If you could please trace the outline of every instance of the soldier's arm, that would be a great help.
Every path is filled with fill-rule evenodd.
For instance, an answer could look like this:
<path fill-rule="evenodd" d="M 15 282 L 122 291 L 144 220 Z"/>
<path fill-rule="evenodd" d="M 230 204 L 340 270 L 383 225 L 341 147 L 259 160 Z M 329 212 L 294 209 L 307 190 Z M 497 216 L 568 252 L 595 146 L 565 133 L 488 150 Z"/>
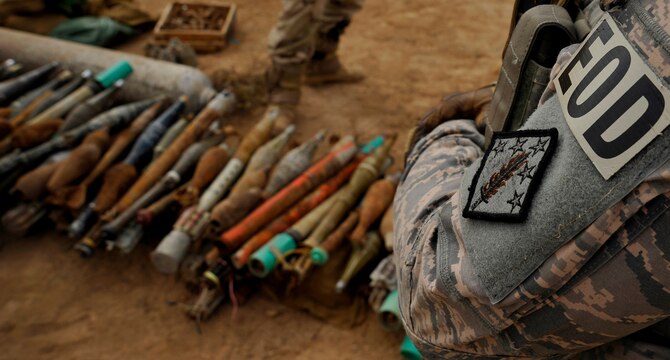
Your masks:
<path fill-rule="evenodd" d="M 419 140 L 409 161 L 407 174 L 396 195 L 395 253 L 398 272 L 401 313 L 407 332 L 422 352 L 429 357 L 497 356 L 569 356 L 622 338 L 670 317 L 670 249 L 666 234 L 670 231 L 669 207 L 670 171 L 665 137 L 659 137 L 606 177 L 592 157 L 588 156 L 569 127 L 558 99 L 553 95 L 529 120 L 523 132 L 495 138 L 483 159 L 475 163 L 462 174 L 453 174 L 444 180 L 461 179 L 460 189 L 454 193 L 452 185 L 443 187 L 439 176 L 420 176 L 439 172 L 440 163 L 429 164 L 440 156 L 428 152 L 424 162 Z M 581 58 L 585 67 L 600 62 L 607 49 Z M 646 93 L 667 91 L 667 82 L 656 82 L 656 87 L 628 94 L 639 97 Z M 650 63 L 653 70 L 663 73 L 668 65 Z M 666 3 L 647 1 L 653 7 L 668 8 Z M 604 38 L 602 43 L 612 48 L 627 45 L 620 42 L 608 45 Z M 612 101 L 631 99 L 612 93 Z M 637 352 L 651 351 L 649 347 L 637 347 Z M 578 88 L 580 79 L 576 76 L 573 81 Z M 590 120 L 602 118 L 603 114 L 596 114 Z M 628 47 L 631 58 L 638 55 Z M 602 135 L 610 141 L 615 134 Z M 630 116 L 628 126 L 638 118 Z M 617 107 L 601 107 L 600 112 Z M 657 106 L 649 100 L 647 107 Z"/>

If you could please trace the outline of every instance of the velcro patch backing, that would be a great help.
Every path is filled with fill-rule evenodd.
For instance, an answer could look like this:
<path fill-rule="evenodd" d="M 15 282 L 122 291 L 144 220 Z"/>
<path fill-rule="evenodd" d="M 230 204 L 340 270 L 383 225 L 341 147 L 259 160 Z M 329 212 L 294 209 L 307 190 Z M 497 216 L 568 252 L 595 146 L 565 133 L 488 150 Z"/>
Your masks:
<path fill-rule="evenodd" d="M 540 183 L 547 165 L 553 154 L 556 146 L 558 131 L 554 128 L 543 130 L 524 130 L 494 134 L 491 143 L 484 156 L 469 188 L 468 199 L 462 215 L 467 218 L 513 222 L 523 222 L 527 217 L 534 193 Z"/>

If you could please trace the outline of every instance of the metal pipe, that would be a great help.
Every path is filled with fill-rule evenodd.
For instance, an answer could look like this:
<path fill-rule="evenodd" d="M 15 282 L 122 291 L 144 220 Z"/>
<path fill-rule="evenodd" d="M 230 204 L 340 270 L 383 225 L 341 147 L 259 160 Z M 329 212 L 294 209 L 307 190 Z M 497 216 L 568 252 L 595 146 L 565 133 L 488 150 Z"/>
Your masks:
<path fill-rule="evenodd" d="M 30 70 L 53 61 L 57 61 L 63 64 L 76 73 L 89 69 L 97 73 L 122 60 L 126 60 L 131 63 L 135 71 L 134 75 L 127 78 L 125 90 L 119 94 L 120 101 L 135 101 L 159 95 L 165 95 L 174 100 L 178 99 L 180 95 L 186 95 L 192 100 L 189 104 L 188 112 L 193 112 L 205 105 L 211 97 L 216 94 L 208 77 L 200 71 L 191 67 L 152 59 L 141 56 L 76 43 L 4 28 L 0 28 L 0 38 L 2 42 L 0 49 L 0 59 L 12 58 Z"/>

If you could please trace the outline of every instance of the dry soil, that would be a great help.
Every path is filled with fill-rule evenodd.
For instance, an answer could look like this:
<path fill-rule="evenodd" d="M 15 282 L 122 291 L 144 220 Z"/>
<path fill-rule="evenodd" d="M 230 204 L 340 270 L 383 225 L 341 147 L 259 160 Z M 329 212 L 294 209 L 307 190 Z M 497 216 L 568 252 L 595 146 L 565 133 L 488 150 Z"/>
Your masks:
<path fill-rule="evenodd" d="M 351 329 L 333 326 L 259 296 L 240 308 L 236 320 L 231 319 L 230 305 L 224 306 L 197 334 L 192 323 L 168 301 L 187 299 L 191 296 L 177 279 L 157 273 L 148 261 L 149 245 L 140 245 L 132 255 L 101 254 L 89 260 L 80 259 L 70 248 L 72 242 L 46 229 L 42 234 L 24 238 L 12 238 L 0 232 L 4 245 L 0 251 L 0 359 L 354 359 L 399 359 L 398 349 L 402 335 L 385 333 L 372 316 L 361 326 Z M 303 139 L 324 127 L 334 133 L 352 132 L 364 140 L 384 131 L 398 131 L 399 137 L 394 152 L 398 165 L 407 131 L 419 116 L 449 92 L 473 89 L 496 80 L 513 0 L 462 1 L 446 0 L 367 0 L 364 9 L 357 15 L 343 38 L 340 52 L 343 63 L 366 74 L 366 81 L 353 85 L 339 85 L 315 89 L 305 88 L 297 123 L 298 137 Z M 236 42 L 224 51 L 200 57 L 201 68 L 208 73 L 220 68 L 234 69 L 239 72 L 262 72 L 267 65 L 266 38 L 280 10 L 281 0 L 246 0 L 238 3 Z M 233 122 L 242 129 L 263 113 L 259 108 L 235 118 Z M 157 16 L 168 0 L 140 1 L 145 9 Z M 119 49 L 139 53 L 150 36 L 144 35 Z"/>

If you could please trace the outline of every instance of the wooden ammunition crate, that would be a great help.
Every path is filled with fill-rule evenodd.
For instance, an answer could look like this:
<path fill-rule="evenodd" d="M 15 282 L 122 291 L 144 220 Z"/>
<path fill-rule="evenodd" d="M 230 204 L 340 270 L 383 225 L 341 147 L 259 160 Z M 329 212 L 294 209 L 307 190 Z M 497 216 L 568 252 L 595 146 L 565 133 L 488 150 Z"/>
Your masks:
<path fill-rule="evenodd" d="M 177 38 L 190 45 L 198 52 L 209 52 L 218 51 L 226 47 L 233 33 L 236 11 L 236 5 L 207 1 L 194 1 L 183 0 L 171 2 L 163 11 L 153 31 L 155 40 L 158 44 L 165 44 L 172 38 Z"/>

